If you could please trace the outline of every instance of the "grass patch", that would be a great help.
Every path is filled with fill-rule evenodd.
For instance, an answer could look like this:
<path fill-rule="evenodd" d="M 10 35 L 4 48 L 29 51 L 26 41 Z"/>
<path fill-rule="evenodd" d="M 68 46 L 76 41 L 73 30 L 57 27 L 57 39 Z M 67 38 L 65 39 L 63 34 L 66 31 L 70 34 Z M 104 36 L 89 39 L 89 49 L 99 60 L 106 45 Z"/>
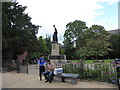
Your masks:
<path fill-rule="evenodd" d="M 105 61 L 102 63 L 109 63 L 115 60 L 113 59 L 99 59 L 95 61 L 101 60 Z M 94 60 L 86 60 L 86 63 L 94 63 Z"/>
<path fill-rule="evenodd" d="M 105 61 L 102 63 L 109 63 L 115 60 L 113 59 L 99 59 L 95 61 L 101 60 Z M 94 60 L 85 60 L 85 62 L 90 64 L 94 63 Z M 67 60 L 74 63 L 81 61 L 79 60 Z"/>
<path fill-rule="evenodd" d="M 87 64 L 88 63 L 90 64 L 94 63 L 94 60 L 85 60 Z"/>
<path fill-rule="evenodd" d="M 75 62 L 80 62 L 80 60 L 67 60 L 70 62 L 77 63 Z"/>
<path fill-rule="evenodd" d="M 104 59 L 105 63 L 109 63 L 115 60 L 113 59 L 105 59 L 105 61 Z"/>

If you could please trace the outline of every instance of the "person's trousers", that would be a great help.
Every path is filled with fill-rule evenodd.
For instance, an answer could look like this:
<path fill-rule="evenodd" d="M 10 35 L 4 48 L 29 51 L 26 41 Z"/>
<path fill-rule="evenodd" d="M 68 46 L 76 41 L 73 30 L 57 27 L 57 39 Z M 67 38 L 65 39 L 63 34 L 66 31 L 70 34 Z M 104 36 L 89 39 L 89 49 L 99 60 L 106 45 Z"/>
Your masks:
<path fill-rule="evenodd" d="M 43 66 L 39 66 L 39 72 L 40 80 L 42 80 L 42 73 L 45 72 L 45 67 Z"/>
<path fill-rule="evenodd" d="M 43 74 L 46 80 L 51 81 L 52 81 L 53 77 L 53 72 L 49 71 L 45 71 L 47 72 L 43 72 Z"/>

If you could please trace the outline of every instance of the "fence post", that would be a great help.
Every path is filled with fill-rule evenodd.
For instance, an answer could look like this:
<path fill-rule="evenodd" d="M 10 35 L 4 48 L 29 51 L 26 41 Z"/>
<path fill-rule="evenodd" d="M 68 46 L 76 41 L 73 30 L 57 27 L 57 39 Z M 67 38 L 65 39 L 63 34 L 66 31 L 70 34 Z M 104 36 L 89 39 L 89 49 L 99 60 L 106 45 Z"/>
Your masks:
<path fill-rule="evenodd" d="M 100 70 L 101 64 L 99 64 L 98 67 L 99 71 L 98 69 L 99 73 L 98 71 L 98 79 L 100 82 L 101 78 L 101 68 Z"/>
<path fill-rule="evenodd" d="M 28 73 L 28 58 L 27 60 L 27 75 Z"/>
<path fill-rule="evenodd" d="M 80 68 L 81 76 L 82 80 L 84 78 L 84 74 L 83 67 L 84 69 L 83 60 L 82 58 L 80 62 Z"/>
<path fill-rule="evenodd" d="M 116 66 L 117 76 L 118 87 L 119 89 L 120 90 L 120 66 Z"/>
<path fill-rule="evenodd" d="M 20 61 L 21 60 L 17 59 L 16 66 L 17 73 L 20 73 Z"/>

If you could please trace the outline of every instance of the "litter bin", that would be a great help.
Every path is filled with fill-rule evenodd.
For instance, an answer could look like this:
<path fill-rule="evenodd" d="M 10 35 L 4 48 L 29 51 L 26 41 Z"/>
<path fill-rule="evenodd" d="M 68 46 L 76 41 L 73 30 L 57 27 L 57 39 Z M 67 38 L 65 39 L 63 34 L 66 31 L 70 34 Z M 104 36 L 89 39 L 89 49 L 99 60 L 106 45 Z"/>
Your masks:
<path fill-rule="evenodd" d="M 118 66 L 116 66 L 117 76 L 118 87 L 119 89 L 120 90 L 120 65 Z"/>

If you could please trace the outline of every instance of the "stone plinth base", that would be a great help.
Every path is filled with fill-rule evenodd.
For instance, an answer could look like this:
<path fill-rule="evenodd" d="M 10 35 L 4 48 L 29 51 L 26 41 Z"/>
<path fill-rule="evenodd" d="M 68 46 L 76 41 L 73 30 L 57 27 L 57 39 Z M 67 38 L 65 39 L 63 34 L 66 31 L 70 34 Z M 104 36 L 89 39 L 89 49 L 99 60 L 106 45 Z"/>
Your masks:
<path fill-rule="evenodd" d="M 56 66 L 57 67 L 61 67 L 61 65 L 64 65 L 62 64 L 67 63 L 66 56 L 67 55 L 50 55 L 49 54 L 48 59 L 53 62 Z"/>
<path fill-rule="evenodd" d="M 59 52 L 59 44 L 57 43 L 52 43 L 52 51 L 51 55 L 48 56 L 48 60 L 52 61 L 56 66 L 57 67 L 61 67 L 62 64 L 67 63 L 66 56 L 67 55 L 60 55 Z"/>
<path fill-rule="evenodd" d="M 63 64 L 68 63 L 64 60 L 59 61 L 61 60 L 52 60 L 50 61 L 54 63 L 56 68 L 62 68 L 62 65 L 65 65 Z"/>

